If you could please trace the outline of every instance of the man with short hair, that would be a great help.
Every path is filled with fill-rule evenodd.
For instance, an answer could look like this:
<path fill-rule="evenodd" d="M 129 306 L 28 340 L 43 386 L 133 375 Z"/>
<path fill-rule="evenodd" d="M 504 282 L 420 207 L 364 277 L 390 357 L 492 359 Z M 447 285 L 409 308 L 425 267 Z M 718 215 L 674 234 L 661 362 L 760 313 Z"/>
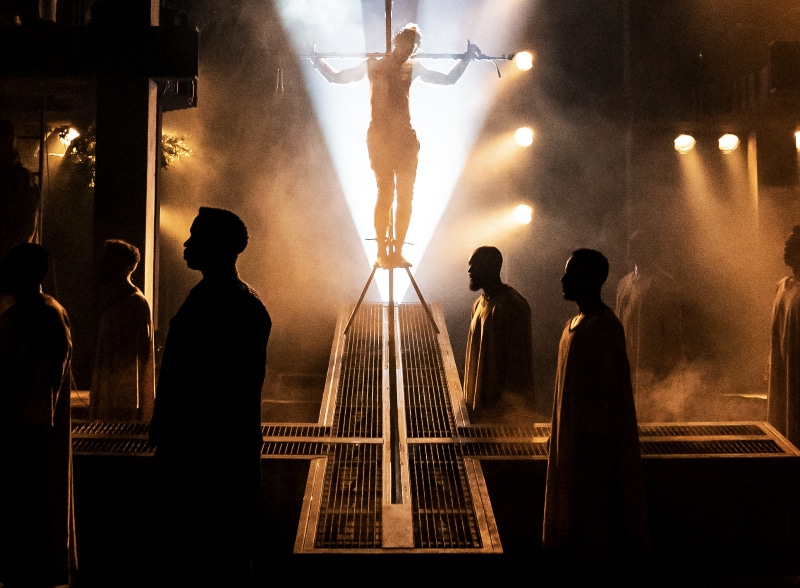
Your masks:
<path fill-rule="evenodd" d="M 778 283 L 773 305 L 772 318 L 772 331 L 769 367 L 768 404 L 768 421 L 794 445 L 800 447 L 800 281 L 800 225 L 795 225 L 785 242 L 783 261 L 791 270 L 791 275 L 782 278 Z"/>
<path fill-rule="evenodd" d="M 608 275 L 608 261 L 601 252 L 590 249 L 578 249 L 570 256 L 561 279 L 564 299 L 576 302 L 579 312 L 567 322 L 560 339 L 547 470 L 543 530 L 543 547 L 558 574 L 586 574 L 595 581 L 607 573 L 616 580 L 643 562 L 649 542 L 637 424 L 623 328 L 611 309 L 602 302 L 601 289 Z"/>
<path fill-rule="evenodd" d="M 99 265 L 99 279 L 101 290 L 101 314 L 96 344 L 95 358 L 90 391 L 90 418 L 97 420 L 110 420 L 148 423 L 152 416 L 155 393 L 155 365 L 152 320 L 149 302 L 130 279 L 140 260 L 140 254 L 137 247 L 122 240 L 110 239 L 105 241 Z"/>
<path fill-rule="evenodd" d="M 420 144 L 411 122 L 409 103 L 410 85 L 415 78 L 431 84 L 448 85 L 456 83 L 465 71 L 470 60 L 480 55 L 478 46 L 470 43 L 461 60 L 447 73 L 431 70 L 412 58 L 421 44 L 421 32 L 417 24 L 409 23 L 394 37 L 392 53 L 379 59 L 372 57 L 351 68 L 335 71 L 326 60 L 318 57 L 313 58 L 314 66 L 329 82 L 343 84 L 357 82 L 368 76 L 370 83 L 371 117 L 367 138 L 370 162 L 376 178 L 378 195 L 374 213 L 374 224 L 378 246 L 378 264 L 382 267 L 397 267 L 409 265 L 401 253 L 409 226 Z M 395 214 L 392 220 L 392 206 L 395 200 L 395 190 L 397 203 Z"/>
<path fill-rule="evenodd" d="M 502 282 L 500 274 L 503 260 L 501 252 L 495 246 L 481 246 L 474 251 L 468 262 L 469 286 L 472 291 L 484 290 L 482 294 L 473 304 L 467 343 L 464 376 L 464 398 L 472 422 L 496 421 L 519 412 L 520 407 L 532 410 L 534 397 L 532 359 L 531 311 L 527 300 L 514 288 Z"/>
<path fill-rule="evenodd" d="M 239 277 L 235 262 L 248 243 L 247 229 L 239 217 L 229 210 L 201 207 L 191 226 L 189 239 L 184 243 L 184 258 L 189 268 L 202 272 L 202 280 L 194 287 L 169 325 L 158 382 L 154 413 L 150 426 L 150 439 L 155 448 L 155 469 L 159 503 L 160 579 L 163 586 L 194 585 L 242 587 L 251 585 L 255 510 L 261 486 L 261 395 L 266 366 L 266 352 L 272 321 L 257 293 Z"/>

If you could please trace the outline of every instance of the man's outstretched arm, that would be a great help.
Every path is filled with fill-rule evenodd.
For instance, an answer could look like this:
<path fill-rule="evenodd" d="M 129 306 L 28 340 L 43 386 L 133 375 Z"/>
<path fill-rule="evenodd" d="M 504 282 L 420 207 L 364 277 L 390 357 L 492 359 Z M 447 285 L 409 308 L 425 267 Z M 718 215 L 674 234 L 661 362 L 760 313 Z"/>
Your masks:
<path fill-rule="evenodd" d="M 468 42 L 467 50 L 463 55 L 462 59 L 447 73 L 440 72 L 428 69 L 418 62 L 414 63 L 415 72 L 423 82 L 442 85 L 451 85 L 457 82 L 463 74 L 471 60 L 479 56 L 481 52 L 477 45 Z"/>
<path fill-rule="evenodd" d="M 334 70 L 328 62 L 323 58 L 316 57 L 311 59 L 314 66 L 328 82 L 342 84 L 352 83 L 362 80 L 368 74 L 367 62 L 366 60 L 353 67 L 338 71 Z"/>

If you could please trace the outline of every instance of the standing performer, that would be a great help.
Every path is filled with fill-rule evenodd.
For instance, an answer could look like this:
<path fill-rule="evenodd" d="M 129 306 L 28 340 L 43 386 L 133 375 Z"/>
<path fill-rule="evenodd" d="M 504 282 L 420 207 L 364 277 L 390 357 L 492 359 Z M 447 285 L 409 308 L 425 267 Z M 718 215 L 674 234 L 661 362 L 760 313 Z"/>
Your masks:
<path fill-rule="evenodd" d="M 418 77 L 425 82 L 442 85 L 452 85 L 460 79 L 470 60 L 482 54 L 476 44 L 469 43 L 461 60 L 447 73 L 430 70 L 411 58 L 421 45 L 421 33 L 417 24 L 409 23 L 394 38 L 394 47 L 391 53 L 380 59 L 372 57 L 351 68 L 335 71 L 323 58 L 313 57 L 314 66 L 329 82 L 345 84 L 362 80 L 365 76 L 369 78 L 371 95 L 371 120 L 367 136 L 367 143 L 371 166 L 375 174 L 378 194 L 374 214 L 374 223 L 378 248 L 378 264 L 382 267 L 410 267 L 402 255 L 402 249 L 410 221 L 413 193 L 420 145 L 416 133 L 411 124 L 409 104 L 410 83 Z M 395 217 L 392 220 L 392 205 L 395 199 L 395 189 L 397 202 Z"/>
<path fill-rule="evenodd" d="M 60 303 L 40 289 L 49 267 L 49 253 L 38 244 L 24 243 L 12 248 L 0 265 L 0 291 L 13 295 L 14 304 L 0 317 L 0 473 L 0 584 L 9 587 L 47 587 L 67 585 L 77 564 L 75 544 L 70 414 L 72 342 L 68 315 Z"/>
<path fill-rule="evenodd" d="M 768 421 L 793 444 L 800 445 L 800 287 L 797 282 L 800 278 L 800 225 L 795 225 L 785 243 L 784 252 L 784 262 L 792 270 L 792 274 L 781 279 L 778 284 L 773 306 L 771 347 L 769 367 L 768 406 Z"/>
<path fill-rule="evenodd" d="M 151 443 L 155 446 L 155 477 L 158 499 L 157 555 L 160 565 L 156 586 L 222 586 L 229 588 L 251 586 L 256 512 L 261 485 L 261 393 L 266 371 L 266 351 L 273 321 L 256 292 L 239 277 L 236 262 L 248 243 L 247 227 L 235 213 L 222 209 L 201 207 L 184 245 L 184 258 L 189 268 L 202 272 L 202 280 L 192 289 L 170 324 L 159 375 L 154 411 L 149 430 Z M 201 430 L 212 430 L 214 435 L 197 434 Z"/>
<path fill-rule="evenodd" d="M 564 299 L 577 303 L 579 313 L 567 322 L 560 341 L 546 480 L 543 534 L 543 547 L 557 574 L 586 574 L 594 580 L 608 573 L 620 586 L 622 573 L 636 574 L 646 555 L 649 538 L 637 425 L 623 327 L 611 309 L 602 302 L 601 289 L 608 275 L 608 260 L 597 250 L 579 249 L 568 260 L 562 282 Z"/>

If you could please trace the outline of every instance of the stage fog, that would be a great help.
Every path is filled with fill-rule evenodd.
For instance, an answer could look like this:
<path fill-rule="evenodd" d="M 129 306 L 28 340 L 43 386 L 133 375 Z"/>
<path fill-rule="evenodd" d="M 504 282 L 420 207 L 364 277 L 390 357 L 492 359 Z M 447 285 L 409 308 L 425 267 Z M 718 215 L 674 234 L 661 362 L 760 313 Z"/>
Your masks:
<path fill-rule="evenodd" d="M 604 289 L 604 300 L 613 308 L 617 282 L 632 269 L 625 252 L 629 234 L 643 228 L 660 238 L 661 264 L 681 287 L 686 363 L 665 394 L 664 420 L 764 420 L 771 303 L 775 284 L 784 273 L 781 246 L 792 225 L 800 221 L 792 160 L 770 180 L 753 183 L 753 164 L 763 169 L 774 160 L 743 138 L 739 151 L 722 156 L 710 131 L 690 157 L 679 156 L 671 146 L 677 127 L 666 123 L 669 113 L 652 106 L 663 82 L 661 101 L 676 113 L 698 95 L 674 80 L 680 75 L 702 75 L 695 57 L 705 50 L 708 68 L 719 62 L 730 69 L 728 51 L 752 51 L 739 67 L 756 67 L 775 33 L 765 33 L 770 26 L 788 30 L 787 15 L 798 29 L 799 14 L 770 1 L 775 20 L 747 37 L 746 48 L 719 30 L 720 46 L 702 46 L 713 34 L 677 9 L 668 24 L 632 10 L 629 30 L 622 27 L 625 3 L 587 4 L 580 10 L 544 0 L 512 3 L 525 24 L 507 46 L 490 49 L 510 53 L 525 49 L 536 52 L 534 68 L 523 77 L 491 74 L 493 100 L 427 249 L 412 269 L 426 301 L 442 306 L 459 370 L 463 361 L 471 305 L 477 294 L 468 290 L 467 259 L 475 246 L 497 245 L 505 255 L 503 277 L 532 304 L 537 417 L 549 418 L 558 341 L 565 321 L 575 312 L 574 304 L 563 300 L 559 281 L 569 254 L 578 247 L 598 248 L 610 259 L 611 273 Z M 321 384 L 326 373 L 337 316 L 353 307 L 372 269 L 358 231 L 306 83 L 308 61 L 298 57 L 279 15 L 281 2 L 203 2 L 192 16 L 201 33 L 198 108 L 164 113 L 163 130 L 182 137 L 194 152 L 159 173 L 160 231 L 157 321 L 159 342 L 165 338 L 171 317 L 200 276 L 184 267 L 181 247 L 198 206 L 226 207 L 243 216 L 250 233 L 250 244 L 239 260 L 240 275 L 260 293 L 275 322 L 268 352 L 267 396 L 272 395 L 284 375 L 308 375 Z M 491 142 L 523 121 L 535 129 L 534 145 L 501 160 L 491 151 Z M 532 223 L 501 231 L 495 219 L 521 201 L 534 207 Z M 395 26 L 417 18 L 420 2 L 395 2 Z M 493 2 L 444 2 L 450 10 L 491 12 Z M 683 26 L 688 35 L 674 52 L 664 37 Z M 458 85 L 447 90 L 453 104 L 471 99 Z M 430 43 L 435 44 L 437 23 L 420 22 Z M 657 110 L 652 118 L 633 116 L 629 106 Z M 381 12 L 384 2 L 364 2 L 363 10 Z M 407 291 L 405 302 L 418 302 L 413 290 Z M 368 109 L 366 91 L 363 102 L 349 108 Z M 374 286 L 367 297 L 379 299 Z M 362 197 L 374 203 L 373 192 Z"/>

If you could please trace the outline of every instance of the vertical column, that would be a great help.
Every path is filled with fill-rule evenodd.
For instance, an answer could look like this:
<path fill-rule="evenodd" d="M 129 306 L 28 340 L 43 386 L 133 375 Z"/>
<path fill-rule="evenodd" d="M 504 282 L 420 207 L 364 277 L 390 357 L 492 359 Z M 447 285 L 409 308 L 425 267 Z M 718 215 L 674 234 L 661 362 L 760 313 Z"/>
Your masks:
<path fill-rule="evenodd" d="M 159 140 L 157 136 L 158 120 L 156 83 L 148 79 L 109 78 L 98 80 L 97 132 L 94 219 L 94 233 L 95 251 L 107 238 L 120 238 L 132 243 L 140 249 L 143 259 L 133 277 L 152 305 L 154 292 L 154 263 L 156 192 L 156 170 Z"/>
<path fill-rule="evenodd" d="M 160 141 L 160 119 L 156 83 L 143 73 L 126 72 L 126 63 L 119 63 L 116 72 L 113 65 L 99 76 L 97 81 L 96 150 L 94 221 L 94 243 L 96 252 L 106 238 L 119 238 L 131 242 L 140 249 L 142 260 L 133 278 L 153 306 L 155 293 L 156 201 L 156 181 Z M 98 23 L 108 35 L 158 25 L 159 5 L 158 0 L 129 0 L 121 3 L 105 1 L 104 20 Z M 131 46 L 129 52 L 148 51 L 147 47 Z"/>

